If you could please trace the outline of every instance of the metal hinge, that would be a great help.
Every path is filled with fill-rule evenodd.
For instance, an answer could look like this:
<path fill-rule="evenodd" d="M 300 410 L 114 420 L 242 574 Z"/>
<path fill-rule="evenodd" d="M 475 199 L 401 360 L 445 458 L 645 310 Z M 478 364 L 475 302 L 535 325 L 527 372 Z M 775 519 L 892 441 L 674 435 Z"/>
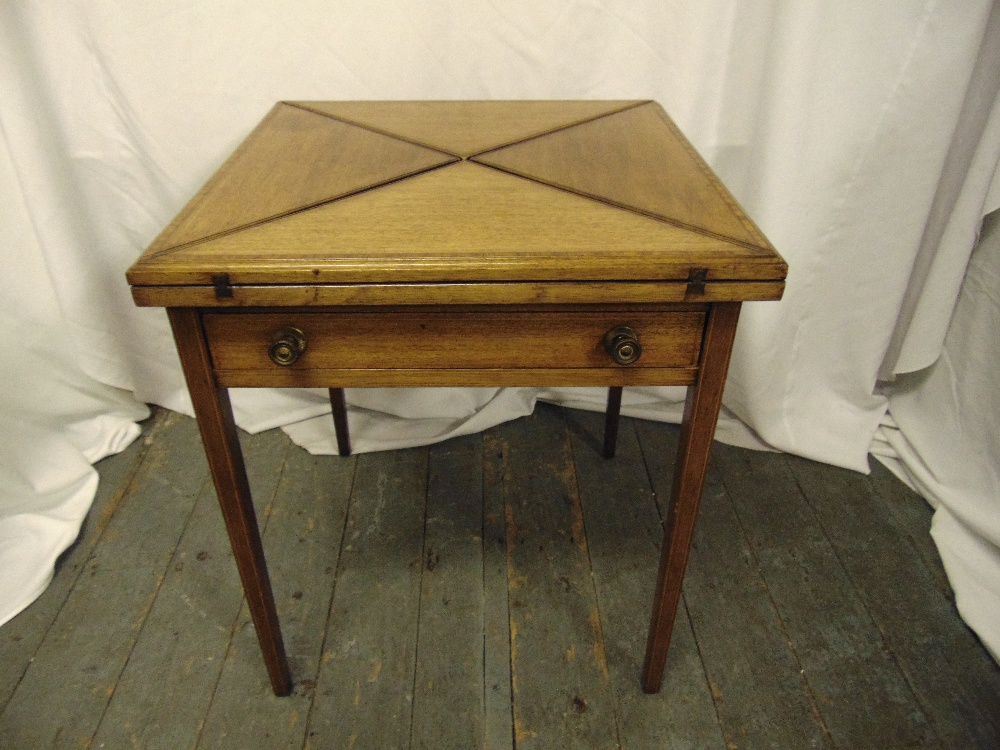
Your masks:
<path fill-rule="evenodd" d="M 230 278 L 227 273 L 212 274 L 212 283 L 215 289 L 216 298 L 233 298 L 233 289 L 231 285 Z"/>
<path fill-rule="evenodd" d="M 688 276 L 685 296 L 697 296 L 704 295 L 705 291 L 705 286 L 708 270 L 703 268 L 691 269 Z"/>

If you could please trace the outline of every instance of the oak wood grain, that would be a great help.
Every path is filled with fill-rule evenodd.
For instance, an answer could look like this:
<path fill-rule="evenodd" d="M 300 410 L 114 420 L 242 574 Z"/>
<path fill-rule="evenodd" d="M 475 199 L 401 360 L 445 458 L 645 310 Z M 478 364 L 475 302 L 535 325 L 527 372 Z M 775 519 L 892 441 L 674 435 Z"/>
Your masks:
<path fill-rule="evenodd" d="M 699 312 L 622 312 L 613 309 L 599 312 L 506 313 L 456 313 L 434 312 L 385 314 L 323 313 L 297 313 L 205 314 L 204 323 L 215 371 L 278 369 L 267 354 L 277 332 L 291 326 L 303 332 L 307 347 L 298 360 L 282 369 L 297 370 L 324 369 L 572 369 L 612 367 L 616 364 L 603 347 L 604 334 L 616 326 L 627 325 L 637 333 L 643 353 L 630 369 L 696 366 L 705 315 Z"/>
<path fill-rule="evenodd" d="M 218 307 L 222 309 L 240 307 L 308 306 L 455 305 L 499 304 L 520 305 L 537 303 L 548 304 L 612 304 L 627 300 L 632 303 L 678 303 L 686 301 L 718 302 L 722 301 L 777 300 L 783 295 L 784 283 L 780 281 L 748 282 L 707 282 L 701 294 L 692 294 L 686 282 L 674 281 L 640 283 L 551 281 L 543 283 L 499 283 L 389 284 L 245 285 L 233 287 L 231 297 L 219 297 L 214 287 L 202 285 L 170 286 L 137 286 L 132 288 L 133 298 L 137 306 Z"/>
<path fill-rule="evenodd" d="M 321 288 L 327 285 L 509 282 L 523 286 L 494 292 L 493 301 L 505 302 L 504 294 L 543 296 L 538 282 L 604 281 L 618 283 L 685 280 L 693 270 L 703 271 L 707 284 L 701 300 L 776 299 L 788 268 L 657 103 L 640 101 L 575 102 L 280 102 L 127 274 L 139 304 L 178 306 L 218 304 L 315 304 L 309 295 L 324 295 L 328 305 L 351 290 Z M 166 287 L 213 287 L 220 278 L 233 290 L 213 302 L 204 298 L 206 289 L 188 291 Z M 717 282 L 772 282 L 760 289 L 717 287 Z M 236 294 L 243 285 L 284 287 Z M 392 292 L 367 290 L 387 304 Z M 418 145 L 428 139 L 442 150 Z M 140 287 L 159 287 L 144 294 Z"/>
<path fill-rule="evenodd" d="M 459 162 L 367 192 L 276 219 L 257 226 L 172 250 L 168 255 L 143 257 L 128 273 L 134 285 L 211 284 L 213 275 L 225 270 L 232 284 L 330 283 L 581 280 L 625 280 L 686 279 L 693 268 L 704 268 L 711 280 L 782 280 L 787 266 L 772 250 L 747 246 L 668 223 L 469 162 Z"/>
<path fill-rule="evenodd" d="M 643 688 L 648 692 L 658 692 L 662 679 L 662 674 L 675 618 L 710 452 L 740 311 L 740 303 L 719 303 L 711 308 L 707 322 L 697 383 L 688 389 L 679 444 L 671 499 L 664 525 L 664 538 L 643 676 Z"/>
<path fill-rule="evenodd" d="M 366 126 L 380 132 L 403 138 L 464 157 L 637 105 L 642 101 L 537 101 L 412 101 L 378 102 L 367 101 L 341 102 L 302 101 L 290 104 Z"/>
<path fill-rule="evenodd" d="M 616 366 L 612 368 L 566 369 L 495 369 L 491 370 L 429 369 L 416 370 L 410 369 L 321 369 L 295 370 L 273 367 L 268 370 L 234 370 L 220 371 L 216 376 L 221 387 L 292 387 L 296 388 L 407 387 L 487 387 L 688 385 L 695 381 L 697 368 L 625 368 Z"/>
<path fill-rule="evenodd" d="M 448 163 L 453 157 L 279 103 L 269 113 L 243 144 L 212 177 L 152 245 L 152 254 L 165 252 L 176 246 L 269 220 L 279 216 Z"/>
<path fill-rule="evenodd" d="M 651 102 L 608 117 L 600 118 L 538 138 L 531 139 L 475 157 L 475 161 L 616 205 L 639 211 L 688 228 L 752 245 L 767 246 L 765 238 L 745 219 L 743 212 L 725 197 L 716 178 L 704 169 L 700 160 L 676 128 L 664 127 L 666 115 L 660 106 Z"/>
<path fill-rule="evenodd" d="M 216 386 L 212 372 L 210 356 L 197 310 L 172 308 L 168 312 L 219 501 L 243 586 L 273 689 L 276 695 L 288 695 L 292 684 L 257 522 L 227 390 Z"/>

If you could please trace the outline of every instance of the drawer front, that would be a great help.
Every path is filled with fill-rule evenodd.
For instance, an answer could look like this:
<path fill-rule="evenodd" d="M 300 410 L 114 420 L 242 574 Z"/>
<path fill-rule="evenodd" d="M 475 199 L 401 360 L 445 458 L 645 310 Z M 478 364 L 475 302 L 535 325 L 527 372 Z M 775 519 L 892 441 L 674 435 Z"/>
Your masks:
<path fill-rule="evenodd" d="M 705 317 L 703 312 L 602 311 L 598 312 L 427 313 L 421 312 L 385 313 L 321 312 L 205 314 L 203 320 L 216 371 L 321 370 L 529 370 L 613 368 L 687 368 L 696 367 Z M 643 352 L 633 364 L 619 365 L 606 350 L 604 340 L 608 330 L 627 325 L 636 335 Z M 274 342 L 299 331 L 305 345 L 297 356 Z M 287 364 L 275 364 L 272 354 Z M 288 341 L 293 350 L 298 344 Z"/>

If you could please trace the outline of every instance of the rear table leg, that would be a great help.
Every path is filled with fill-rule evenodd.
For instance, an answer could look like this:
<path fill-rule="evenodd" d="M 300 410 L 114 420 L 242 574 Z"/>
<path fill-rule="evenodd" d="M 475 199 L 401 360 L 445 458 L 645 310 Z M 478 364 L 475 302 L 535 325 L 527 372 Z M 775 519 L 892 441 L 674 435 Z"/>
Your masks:
<path fill-rule="evenodd" d="M 351 448 L 344 388 L 330 388 L 329 392 L 332 408 L 332 412 L 338 448 L 339 456 L 351 456 Z"/>
<path fill-rule="evenodd" d="M 613 386 L 608 388 L 608 395 L 605 419 L 605 427 L 603 452 L 604 458 L 613 458 L 616 453 L 617 436 L 623 387 Z"/>

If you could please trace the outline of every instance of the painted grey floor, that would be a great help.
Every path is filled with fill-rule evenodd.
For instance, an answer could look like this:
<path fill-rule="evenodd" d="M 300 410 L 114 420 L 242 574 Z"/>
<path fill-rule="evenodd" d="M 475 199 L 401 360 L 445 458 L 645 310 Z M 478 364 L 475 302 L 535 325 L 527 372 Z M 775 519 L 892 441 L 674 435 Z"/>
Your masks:
<path fill-rule="evenodd" d="M 100 463 L 100 494 L 78 542 L 63 556 L 52 584 L 39 601 L 0 630 L 0 748 L 602 748 L 851 748 L 1000 748 L 1000 670 L 958 616 L 929 533 L 930 509 L 878 464 L 869 477 L 791 457 L 716 445 L 662 691 L 653 697 L 640 692 L 639 675 L 677 428 L 625 418 L 615 460 L 599 458 L 602 416 L 541 405 L 533 416 L 437 446 L 347 458 L 309 456 L 278 431 L 242 437 L 297 689 L 281 700 L 270 693 L 192 419 L 158 410 L 133 447 Z"/>

